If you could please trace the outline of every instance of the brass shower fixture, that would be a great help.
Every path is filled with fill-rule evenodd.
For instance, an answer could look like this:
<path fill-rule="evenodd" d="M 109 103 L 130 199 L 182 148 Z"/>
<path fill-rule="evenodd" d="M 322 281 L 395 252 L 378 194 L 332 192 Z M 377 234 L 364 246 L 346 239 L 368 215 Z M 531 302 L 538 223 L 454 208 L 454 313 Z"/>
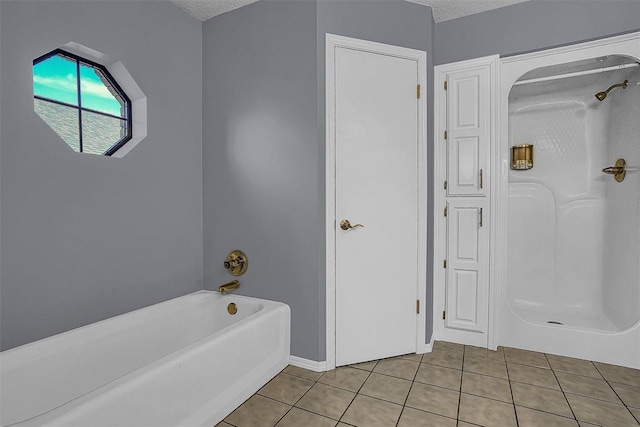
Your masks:
<path fill-rule="evenodd" d="M 623 89 L 627 88 L 629 83 L 628 80 L 624 80 L 624 82 L 612 85 L 609 88 L 602 92 L 595 94 L 595 96 L 599 101 L 603 101 L 611 90 L 618 87 L 622 87 Z"/>
<path fill-rule="evenodd" d="M 244 252 L 239 250 L 235 250 L 229 253 L 224 262 L 224 267 L 231 275 L 235 276 L 239 276 L 245 273 L 248 267 L 248 262 L 247 257 Z"/>
<path fill-rule="evenodd" d="M 615 164 L 615 166 L 603 168 L 602 172 L 606 174 L 614 175 L 615 180 L 618 182 L 624 181 L 626 174 L 626 161 L 623 159 L 618 159 Z"/>

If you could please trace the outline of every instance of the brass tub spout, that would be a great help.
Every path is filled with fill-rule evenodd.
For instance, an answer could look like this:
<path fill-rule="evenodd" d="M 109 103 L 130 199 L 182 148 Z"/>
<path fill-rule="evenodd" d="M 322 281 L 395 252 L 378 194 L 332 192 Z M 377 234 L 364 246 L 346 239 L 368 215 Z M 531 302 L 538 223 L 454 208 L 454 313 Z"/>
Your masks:
<path fill-rule="evenodd" d="M 226 293 L 230 290 L 237 289 L 239 288 L 240 284 L 238 280 L 233 280 L 225 284 L 219 286 L 218 290 L 221 294 L 225 294 Z"/>

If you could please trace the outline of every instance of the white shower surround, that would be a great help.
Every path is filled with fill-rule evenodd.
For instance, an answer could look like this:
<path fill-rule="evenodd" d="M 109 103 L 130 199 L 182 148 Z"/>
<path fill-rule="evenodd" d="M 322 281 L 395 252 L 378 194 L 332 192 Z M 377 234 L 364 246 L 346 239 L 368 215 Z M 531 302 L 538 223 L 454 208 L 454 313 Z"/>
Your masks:
<path fill-rule="evenodd" d="M 494 210 L 498 217 L 496 223 L 510 225 L 497 230 L 494 248 L 497 283 L 498 331 L 497 344 L 640 368 L 640 173 L 628 173 L 624 186 L 598 172 L 602 167 L 613 165 L 617 157 L 625 157 L 631 165 L 640 165 L 640 128 L 628 120 L 638 121 L 640 90 L 638 94 L 613 92 L 600 104 L 593 94 L 609 87 L 608 82 L 629 73 L 640 77 L 639 71 L 617 71 L 587 79 L 589 83 L 578 89 L 526 98 L 521 97 L 510 105 L 509 96 L 514 82 L 533 69 L 612 55 L 640 58 L 640 32 L 602 40 L 503 59 L 501 73 L 501 143 L 494 155 L 497 179 Z M 545 142 L 535 145 L 534 156 L 539 162 L 528 172 L 510 171 L 510 146 L 528 142 L 526 138 Z M 635 221 L 631 229 L 620 225 L 622 221 Z M 563 322 L 563 326 L 547 324 L 549 320 Z"/>

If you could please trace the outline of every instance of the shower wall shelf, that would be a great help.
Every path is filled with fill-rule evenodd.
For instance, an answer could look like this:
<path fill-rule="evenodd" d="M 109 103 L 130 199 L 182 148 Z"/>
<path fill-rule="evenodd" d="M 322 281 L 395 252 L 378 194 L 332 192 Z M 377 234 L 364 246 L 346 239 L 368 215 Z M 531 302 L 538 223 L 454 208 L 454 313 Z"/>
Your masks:
<path fill-rule="evenodd" d="M 533 144 L 523 144 L 519 145 L 511 146 L 512 155 L 511 170 L 529 170 L 533 168 Z"/>

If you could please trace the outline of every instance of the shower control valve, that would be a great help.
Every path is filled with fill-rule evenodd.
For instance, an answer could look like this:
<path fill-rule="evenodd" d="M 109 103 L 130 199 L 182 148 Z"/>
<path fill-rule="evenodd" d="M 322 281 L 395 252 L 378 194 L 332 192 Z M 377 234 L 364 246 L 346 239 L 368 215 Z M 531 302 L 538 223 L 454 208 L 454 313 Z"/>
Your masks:
<path fill-rule="evenodd" d="M 238 250 L 234 250 L 227 256 L 223 263 L 224 267 L 228 272 L 234 276 L 239 276 L 245 273 L 247 269 L 248 265 L 247 257 L 243 252 Z"/>
<path fill-rule="evenodd" d="M 623 159 L 618 159 L 615 164 L 615 166 L 606 167 L 601 171 L 606 174 L 614 175 L 615 180 L 618 182 L 622 182 L 626 175 L 626 161 Z"/>

